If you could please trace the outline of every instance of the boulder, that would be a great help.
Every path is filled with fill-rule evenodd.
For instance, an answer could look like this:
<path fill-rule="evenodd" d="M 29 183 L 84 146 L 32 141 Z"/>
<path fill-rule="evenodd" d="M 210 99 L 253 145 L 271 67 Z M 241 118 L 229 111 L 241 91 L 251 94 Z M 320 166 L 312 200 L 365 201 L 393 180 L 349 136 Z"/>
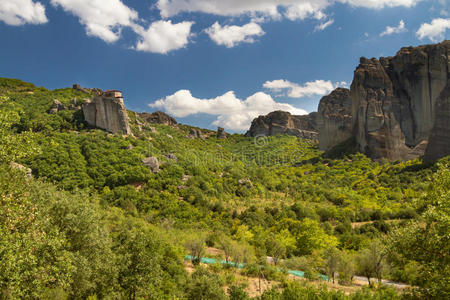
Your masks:
<path fill-rule="evenodd" d="M 32 174 L 32 170 L 29 168 L 20 164 L 13 162 L 11 162 L 10 165 L 11 168 L 16 169 L 22 172 L 23 172 L 27 179 L 31 179 L 33 177 Z"/>
<path fill-rule="evenodd" d="M 246 137 L 269 136 L 281 134 L 286 134 L 308 139 L 317 140 L 318 135 L 317 130 L 316 117 L 317 119 L 317 113 L 311 113 L 311 114 L 302 116 L 292 115 L 288 112 L 282 111 L 274 111 L 265 116 L 259 116 L 258 118 L 254 119 L 250 128 L 245 135 Z"/>
<path fill-rule="evenodd" d="M 48 112 L 50 114 L 54 114 L 60 111 L 66 110 L 67 109 L 66 106 L 56 99 L 54 99 L 52 105 L 52 106 Z"/>
<path fill-rule="evenodd" d="M 201 139 L 205 139 L 205 138 L 201 130 L 196 128 L 191 128 L 190 131 L 189 136 L 188 134 L 187 138 L 192 139 L 200 138 Z"/>
<path fill-rule="evenodd" d="M 160 165 L 158 159 L 155 157 L 148 157 L 143 160 L 143 164 L 147 167 L 154 173 L 158 173 L 160 169 L 159 170 Z"/>
<path fill-rule="evenodd" d="M 79 105 L 77 100 L 76 99 L 72 99 L 71 104 L 69 106 L 69 110 L 75 111 L 80 110 L 81 110 L 81 105 Z"/>
<path fill-rule="evenodd" d="M 329 95 L 322 98 L 319 105 L 317 119 L 317 125 L 319 144 L 319 148 L 324 151 L 326 151 L 350 138 L 352 135 L 352 102 L 350 96 L 350 90 L 342 88 L 338 88 Z"/>
<path fill-rule="evenodd" d="M 112 133 L 119 133 L 127 135 L 131 135 L 132 134 L 129 122 L 128 113 L 124 105 L 123 98 L 111 96 L 105 93 L 83 103 L 82 107 L 85 120 L 90 126 L 100 128 Z"/>
<path fill-rule="evenodd" d="M 217 138 L 220 139 L 226 139 L 227 137 L 227 133 L 225 132 L 224 128 L 220 127 L 218 127 L 217 134 Z"/>
<path fill-rule="evenodd" d="M 164 156 L 169 160 L 173 160 L 177 161 L 178 157 L 177 159 L 177 156 L 171 153 L 167 154 Z"/>

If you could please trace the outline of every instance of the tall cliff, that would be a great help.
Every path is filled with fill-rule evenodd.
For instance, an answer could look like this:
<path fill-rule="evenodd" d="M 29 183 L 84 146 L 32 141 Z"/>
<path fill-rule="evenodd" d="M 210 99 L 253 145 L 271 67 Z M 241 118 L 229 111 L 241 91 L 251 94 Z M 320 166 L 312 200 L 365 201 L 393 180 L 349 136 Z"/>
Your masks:
<path fill-rule="evenodd" d="M 450 155 L 450 80 L 449 80 L 444 90 L 441 94 L 437 102 L 436 107 L 436 116 L 435 123 L 430 136 L 427 150 L 426 151 L 424 159 L 426 161 L 434 161 L 446 156 Z"/>
<path fill-rule="evenodd" d="M 352 136 L 352 102 L 350 96 L 350 90 L 342 88 L 338 88 L 329 95 L 322 98 L 318 107 L 317 124 L 319 143 L 319 148 L 325 151 L 340 143 L 345 141 Z"/>
<path fill-rule="evenodd" d="M 390 160 L 408 160 L 423 155 L 426 149 L 428 140 L 435 122 L 437 110 L 437 101 L 450 79 L 450 41 L 445 41 L 440 44 L 403 48 L 393 57 L 374 59 L 361 58 L 360 64 L 356 70 L 350 92 L 352 103 L 353 129 L 360 150 L 375 159 L 386 158 Z M 441 119 L 450 118 L 448 114 L 439 118 Z"/>
<path fill-rule="evenodd" d="M 82 109 L 86 122 L 91 126 L 100 128 L 112 133 L 121 133 L 127 135 L 132 134 L 129 123 L 127 111 L 124 105 L 123 99 L 120 93 L 120 97 L 116 97 L 115 95 L 108 95 L 108 92 L 95 97 L 91 100 L 83 103 Z"/>
<path fill-rule="evenodd" d="M 292 115 L 288 112 L 282 111 L 274 111 L 265 116 L 259 116 L 258 118 L 254 119 L 249 130 L 244 136 L 253 137 L 260 135 L 270 136 L 272 135 L 285 134 L 315 140 L 317 139 L 316 122 L 317 113 L 311 113 L 311 114 L 302 116 Z"/>

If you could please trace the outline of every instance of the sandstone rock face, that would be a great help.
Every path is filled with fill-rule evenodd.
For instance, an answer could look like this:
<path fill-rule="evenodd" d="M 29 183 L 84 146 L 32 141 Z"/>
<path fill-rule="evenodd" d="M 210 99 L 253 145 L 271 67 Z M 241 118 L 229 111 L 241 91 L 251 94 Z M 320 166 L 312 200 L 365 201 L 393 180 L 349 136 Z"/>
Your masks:
<path fill-rule="evenodd" d="M 173 126 L 177 125 L 177 121 L 173 118 L 165 113 L 160 111 L 156 111 L 158 112 L 150 113 L 141 113 L 140 116 L 146 121 L 150 123 L 162 124 L 165 125 L 169 126 Z"/>
<path fill-rule="evenodd" d="M 348 89 L 338 88 L 329 95 L 322 98 L 319 105 L 317 120 L 317 126 L 319 142 L 319 148 L 324 151 L 328 150 L 340 143 L 345 141 L 352 136 L 352 102 L 350 96 L 350 92 Z"/>
<path fill-rule="evenodd" d="M 253 120 L 251 127 L 244 136 L 251 137 L 255 137 L 261 135 L 268 136 L 282 134 L 286 134 L 309 139 L 316 140 L 318 136 L 316 123 L 317 113 L 312 113 L 308 115 L 302 116 L 291 115 L 289 112 L 281 111 L 274 111 L 265 116 L 260 116 Z"/>
<path fill-rule="evenodd" d="M 450 77 L 450 41 L 446 41 L 441 44 L 404 48 L 399 51 L 395 57 L 381 58 L 381 60 L 361 58 L 360 64 L 356 70 L 350 93 L 352 101 L 353 128 L 360 151 L 375 159 L 386 158 L 390 160 L 406 160 L 415 158 L 423 155 L 436 118 L 437 102 Z"/>
<path fill-rule="evenodd" d="M 446 87 L 440 96 L 437 102 L 436 109 L 436 114 L 435 123 L 430 136 L 427 151 L 426 149 L 424 160 L 427 161 L 435 161 L 443 157 L 450 155 L 450 80 L 449 80 Z"/>
<path fill-rule="evenodd" d="M 127 111 L 124 105 L 123 98 L 107 96 L 107 93 L 99 96 L 94 97 L 93 100 L 84 102 L 82 108 L 85 120 L 89 125 L 100 128 L 112 133 L 120 133 L 128 135 L 132 134 L 129 124 L 129 120 Z"/>

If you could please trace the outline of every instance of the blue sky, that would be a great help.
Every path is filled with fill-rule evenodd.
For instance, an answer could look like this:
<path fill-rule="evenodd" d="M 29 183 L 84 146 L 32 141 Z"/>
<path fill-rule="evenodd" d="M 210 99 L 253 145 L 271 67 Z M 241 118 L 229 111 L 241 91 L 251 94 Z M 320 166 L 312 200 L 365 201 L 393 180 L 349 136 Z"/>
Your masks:
<path fill-rule="evenodd" d="M 244 132 L 254 117 L 278 109 L 282 109 L 298 114 L 315 111 L 321 97 L 336 87 L 349 85 L 361 56 L 376 57 L 393 55 L 403 46 L 426 44 L 448 39 L 450 30 L 450 0 L 38 0 L 0 0 L 0 35 L 2 42 L 0 49 L 0 76 L 20 79 L 52 89 L 71 86 L 75 82 L 87 87 L 123 90 L 127 108 L 138 111 L 164 110 L 181 122 L 207 128 L 222 126 L 231 132 Z"/>

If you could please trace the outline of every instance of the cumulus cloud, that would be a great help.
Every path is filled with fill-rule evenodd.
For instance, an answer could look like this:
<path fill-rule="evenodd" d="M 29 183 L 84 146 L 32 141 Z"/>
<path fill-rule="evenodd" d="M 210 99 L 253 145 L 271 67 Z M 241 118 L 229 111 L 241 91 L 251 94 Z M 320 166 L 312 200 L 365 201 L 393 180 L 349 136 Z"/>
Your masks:
<path fill-rule="evenodd" d="M 120 37 L 122 28 L 128 26 L 133 27 L 138 17 L 138 13 L 124 4 L 121 0 L 51 0 L 51 2 L 55 7 L 60 6 L 66 11 L 70 12 L 79 18 L 80 23 L 84 25 L 88 35 L 100 38 L 106 42 L 111 43 L 117 41 Z"/>
<path fill-rule="evenodd" d="M 312 82 L 308 82 L 302 85 L 285 80 L 275 80 L 273 81 L 268 81 L 263 84 L 263 87 L 268 89 L 274 92 L 280 92 L 287 91 L 286 95 L 291 98 L 298 98 L 309 97 L 315 95 L 323 96 L 329 93 L 336 88 L 331 81 L 317 80 Z"/>
<path fill-rule="evenodd" d="M 231 48 L 239 44 L 244 43 L 252 43 L 256 40 L 253 38 L 264 35 L 265 33 L 259 25 L 253 22 L 242 26 L 222 26 L 217 22 L 209 28 L 205 30 L 205 31 L 214 42 L 219 45 L 224 45 L 229 48 Z"/>
<path fill-rule="evenodd" d="M 399 6 L 408 7 L 412 7 L 424 0 L 337 0 L 337 1 L 342 3 L 346 3 L 352 6 L 358 7 L 362 7 L 374 9 L 381 9 L 387 7 L 401 7 Z"/>
<path fill-rule="evenodd" d="M 194 22 L 182 22 L 174 25 L 170 20 L 166 21 L 158 21 L 151 23 L 147 29 L 139 25 L 139 17 L 137 12 L 133 9 L 127 6 L 120 0 L 51 0 L 51 3 L 56 7 L 60 6 L 66 11 L 71 13 L 79 18 L 80 23 L 84 25 L 88 35 L 100 38 L 108 43 L 116 42 L 121 36 L 121 32 L 123 28 L 128 27 L 135 31 L 140 36 L 134 49 L 138 51 L 141 51 L 165 54 L 171 51 L 185 47 L 189 42 L 189 38 L 191 35 L 191 27 Z"/>
<path fill-rule="evenodd" d="M 322 31 L 326 29 L 326 28 L 330 26 L 334 23 L 334 19 L 331 19 L 327 21 L 320 24 L 315 27 L 315 31 Z"/>
<path fill-rule="evenodd" d="M 289 104 L 281 103 L 277 103 L 270 95 L 260 92 L 253 95 L 244 100 L 237 98 L 232 91 L 228 92 L 221 96 L 211 99 L 200 99 L 193 96 L 189 90 L 181 90 L 173 94 L 148 105 L 152 108 L 164 109 L 168 113 L 176 117 L 185 117 L 199 113 L 207 114 L 217 116 L 217 118 L 213 123 L 213 125 L 236 131 L 243 131 L 249 128 L 252 120 L 260 115 L 263 115 L 276 110 L 282 110 L 291 112 L 293 114 L 299 115 L 308 114 L 304 110 L 296 108 Z"/>
<path fill-rule="evenodd" d="M 387 26 L 385 30 L 379 35 L 382 37 L 388 35 L 397 34 L 402 33 L 407 31 L 406 27 L 405 29 L 405 24 L 404 20 L 402 20 L 398 23 L 400 24 L 396 27 Z"/>
<path fill-rule="evenodd" d="M 45 12 L 45 7 L 39 2 L 34 2 L 31 0 L 0 0 L 0 21 L 4 22 L 8 25 L 17 26 L 27 24 L 42 24 L 48 22 Z"/>
<path fill-rule="evenodd" d="M 445 35 L 447 29 L 450 29 L 450 18 L 445 19 L 441 18 L 433 19 L 431 23 L 425 23 L 421 25 L 419 29 L 416 33 L 417 37 L 421 40 L 427 38 L 434 42 L 440 41 L 440 40 L 444 39 Z"/>
<path fill-rule="evenodd" d="M 386 7 L 399 7 L 397 6 L 411 7 L 417 4 L 420 0 L 244 0 L 229 0 L 225 1 L 211 0 L 158 0 L 157 6 L 163 18 L 168 18 L 183 12 L 200 12 L 224 16 L 237 16 L 245 14 L 254 15 L 261 15 L 273 18 L 279 18 L 283 15 L 291 20 L 302 19 L 309 17 L 320 19 L 325 18 L 324 10 L 328 7 L 336 2 L 346 3 L 355 7 L 363 7 L 375 9 L 380 9 Z"/>
<path fill-rule="evenodd" d="M 147 30 L 143 30 L 137 29 L 137 31 L 141 36 L 141 37 L 136 46 L 136 50 L 141 51 L 165 54 L 171 51 L 186 47 L 192 34 L 191 33 L 191 26 L 195 23 L 186 21 L 180 23 L 174 24 L 170 21 L 157 21 L 151 24 Z"/>

